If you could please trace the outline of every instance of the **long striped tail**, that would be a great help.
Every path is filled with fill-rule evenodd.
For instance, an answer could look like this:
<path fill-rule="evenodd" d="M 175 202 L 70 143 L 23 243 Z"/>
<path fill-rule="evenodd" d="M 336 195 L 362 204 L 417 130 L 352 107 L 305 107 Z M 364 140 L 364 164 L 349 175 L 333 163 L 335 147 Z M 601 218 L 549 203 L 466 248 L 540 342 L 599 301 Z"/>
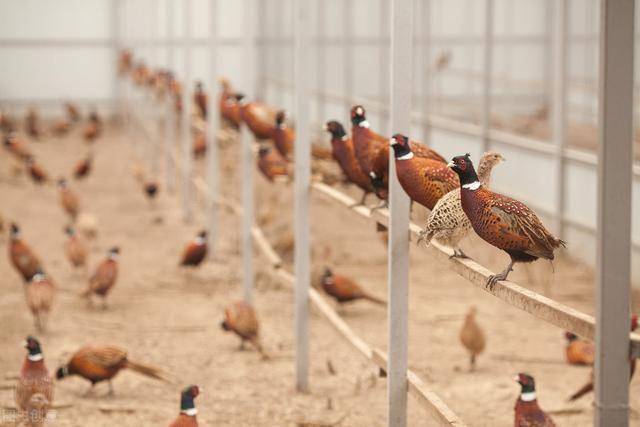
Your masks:
<path fill-rule="evenodd" d="M 593 382 L 589 382 L 581 388 L 575 393 L 569 397 L 569 401 L 574 401 L 578 399 L 588 393 L 592 391 L 594 387 Z"/>
<path fill-rule="evenodd" d="M 127 360 L 127 368 L 145 376 L 169 383 L 173 382 L 169 375 L 160 368 L 144 363 Z"/>
<path fill-rule="evenodd" d="M 368 294 L 364 294 L 363 297 L 365 299 L 379 305 L 385 306 L 387 305 L 387 301 L 384 299 Z"/>

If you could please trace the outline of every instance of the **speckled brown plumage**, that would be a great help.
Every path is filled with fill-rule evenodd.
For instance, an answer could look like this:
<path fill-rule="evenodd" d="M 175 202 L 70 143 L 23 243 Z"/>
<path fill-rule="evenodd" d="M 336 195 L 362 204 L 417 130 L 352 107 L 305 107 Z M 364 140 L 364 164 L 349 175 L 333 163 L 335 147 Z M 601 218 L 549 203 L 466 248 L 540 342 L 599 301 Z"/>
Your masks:
<path fill-rule="evenodd" d="M 396 171 L 400 184 L 411 200 L 423 205 L 428 209 L 433 209 L 438 200 L 446 194 L 459 186 L 458 177 L 444 164 L 434 160 L 416 157 L 410 149 L 407 137 L 396 133 L 391 140 L 392 146 L 394 151 Z"/>
<path fill-rule="evenodd" d="M 475 232 L 483 239 L 492 245 L 508 253 L 511 258 L 511 262 L 504 271 L 496 275 L 491 276 L 488 282 L 488 287 L 493 287 L 497 281 L 506 279 L 515 262 L 529 262 L 542 258 L 550 260 L 554 260 L 554 251 L 560 247 L 565 246 L 565 242 L 555 237 L 547 230 L 534 212 L 521 202 L 506 196 L 490 191 L 481 185 L 468 155 L 454 157 L 452 167 L 460 176 L 462 185 L 461 192 L 461 205 Z"/>
<path fill-rule="evenodd" d="M 471 224 L 468 218 L 464 212 L 461 205 L 461 195 L 458 187 L 443 196 L 436 204 L 428 217 L 425 228 L 421 233 L 419 242 L 424 239 L 428 245 L 433 237 L 440 242 L 454 249 L 454 256 L 464 256 L 464 254 L 458 246 L 460 241 L 465 237 L 471 229 Z M 491 169 L 498 163 L 504 159 L 499 153 L 491 152 L 487 152 L 482 157 L 480 161 L 478 174 L 481 183 L 488 188 L 490 180 Z"/>
<path fill-rule="evenodd" d="M 534 378 L 527 374 L 521 373 L 516 377 L 516 381 L 521 385 L 521 392 L 516 402 L 514 409 L 515 416 L 514 419 L 514 427 L 555 427 L 556 425 L 549 415 L 544 412 L 539 406 L 537 402 Z"/>
<path fill-rule="evenodd" d="M 273 133 L 275 126 L 275 112 L 271 108 L 264 104 L 259 102 L 252 102 L 250 103 L 240 102 L 240 113 L 243 121 L 248 127 L 254 135 L 257 140 L 261 140 L 270 139 Z"/>
<path fill-rule="evenodd" d="M 53 402 L 54 394 L 54 384 L 47 368 L 45 364 L 40 344 L 37 339 L 31 337 L 27 337 L 25 344 L 28 353 L 24 360 L 17 382 L 15 392 L 15 399 L 17 407 L 27 421 L 27 425 L 35 426 L 39 426 L 44 424 L 45 417 L 49 408 Z"/>
<path fill-rule="evenodd" d="M 567 341 L 565 349 L 565 354 L 567 363 L 573 365 L 593 365 L 595 358 L 595 350 L 594 343 L 583 339 L 570 332 L 566 332 L 565 334 Z"/>
<path fill-rule="evenodd" d="M 287 159 L 293 154 L 293 149 L 296 136 L 295 130 L 286 123 L 286 112 L 281 110 L 276 113 L 275 124 L 273 131 L 272 138 L 275 147 L 282 156 Z"/>
<path fill-rule="evenodd" d="M 103 304 L 106 304 L 106 297 L 115 284 L 118 276 L 118 264 L 119 248 L 115 247 L 109 251 L 107 258 L 102 261 L 98 266 L 94 274 L 90 277 L 87 290 L 82 295 L 89 298 L 94 294 L 103 298 Z"/>
<path fill-rule="evenodd" d="M 342 304 L 362 299 L 367 300 L 380 305 L 386 305 L 387 303 L 384 299 L 373 296 L 367 292 L 353 280 L 345 276 L 335 274 L 328 268 L 326 268 L 320 283 L 323 289 L 327 294 L 335 299 L 338 303 Z"/>
<path fill-rule="evenodd" d="M 364 191 L 363 201 L 365 196 L 374 191 L 369 177 L 363 171 L 356 157 L 352 139 L 348 137 L 342 125 L 336 121 L 331 121 L 326 124 L 326 129 L 331 135 L 332 156 L 336 161 L 345 175 L 348 181 L 356 185 Z"/>
<path fill-rule="evenodd" d="M 260 147 L 257 164 L 259 169 L 267 180 L 273 182 L 276 176 L 282 176 L 286 177 L 289 175 L 288 168 L 288 164 L 286 160 L 278 151 L 274 150 L 267 146 Z"/>
<path fill-rule="evenodd" d="M 44 271 L 42 265 L 39 259 L 32 250 L 22 239 L 19 227 L 15 224 L 11 224 L 11 235 L 9 243 L 9 256 L 13 265 L 23 278 L 25 282 L 29 281 L 34 275 L 40 271 Z"/>
<path fill-rule="evenodd" d="M 53 304 L 55 293 L 55 288 L 53 283 L 43 272 L 39 272 L 32 277 L 30 281 L 25 284 L 25 297 L 27 305 L 33 316 L 35 326 L 38 331 L 46 331 L 48 316 Z"/>
<path fill-rule="evenodd" d="M 259 324 L 254 308 L 250 305 L 242 301 L 236 301 L 225 307 L 224 319 L 220 325 L 224 330 L 234 332 L 237 336 L 241 338 L 241 349 L 245 342 L 250 342 L 263 356 L 267 356 L 261 343 Z"/>

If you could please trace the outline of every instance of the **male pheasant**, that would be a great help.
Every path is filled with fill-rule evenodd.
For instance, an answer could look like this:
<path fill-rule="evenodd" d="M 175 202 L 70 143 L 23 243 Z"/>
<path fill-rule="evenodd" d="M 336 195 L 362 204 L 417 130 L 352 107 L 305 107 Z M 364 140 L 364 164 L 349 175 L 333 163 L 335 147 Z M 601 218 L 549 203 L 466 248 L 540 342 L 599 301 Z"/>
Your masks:
<path fill-rule="evenodd" d="M 515 414 L 514 427 L 555 427 L 556 425 L 549 415 L 544 412 L 538 405 L 537 400 L 534 377 L 524 373 L 520 373 L 515 377 L 515 381 L 519 383 L 521 387 L 521 391 L 514 408 Z"/>

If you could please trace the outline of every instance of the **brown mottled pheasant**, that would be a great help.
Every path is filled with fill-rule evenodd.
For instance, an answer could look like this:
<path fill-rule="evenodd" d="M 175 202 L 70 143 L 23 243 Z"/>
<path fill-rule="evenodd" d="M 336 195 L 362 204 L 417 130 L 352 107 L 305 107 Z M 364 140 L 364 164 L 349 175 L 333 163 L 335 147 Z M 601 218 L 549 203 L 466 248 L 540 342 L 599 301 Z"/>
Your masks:
<path fill-rule="evenodd" d="M 111 289 L 115 284 L 118 274 L 118 259 L 120 251 L 118 247 L 114 247 L 109 250 L 107 258 L 102 261 L 98 266 L 96 270 L 89 280 L 89 285 L 87 289 L 83 294 L 89 301 L 91 304 L 91 297 L 93 293 L 101 297 L 103 301 L 103 308 L 106 308 L 106 298 Z"/>
<path fill-rule="evenodd" d="M 54 384 L 47 368 L 45 364 L 40 344 L 38 340 L 31 336 L 27 336 L 24 346 L 28 352 L 19 375 L 15 391 L 15 398 L 18 409 L 26 419 L 28 421 L 27 425 L 36 426 L 43 425 L 49 408 L 53 401 L 54 393 Z"/>
<path fill-rule="evenodd" d="M 167 374 L 160 368 L 136 361 L 130 360 L 127 350 L 113 345 L 103 344 L 98 345 L 86 345 L 77 350 L 72 356 L 69 362 L 59 367 L 56 372 L 56 379 L 59 380 L 68 376 L 77 375 L 91 382 L 91 387 L 87 393 L 91 392 L 96 383 L 103 381 L 108 381 L 109 387 L 109 394 L 113 394 L 113 389 L 111 380 L 123 369 L 127 369 L 151 378 L 163 381 L 169 381 Z"/>
<path fill-rule="evenodd" d="M 13 223 L 11 226 L 9 248 L 9 255 L 12 263 L 22 276 L 25 282 L 30 281 L 34 275 L 43 270 L 41 262 L 29 246 L 22 239 L 20 229 L 17 224 Z"/>
<path fill-rule="evenodd" d="M 47 322 L 49 313 L 53 304 L 55 293 L 55 288 L 53 283 L 42 271 L 38 271 L 25 286 L 25 297 L 27 305 L 33 316 L 36 329 L 40 332 L 46 331 Z"/>
<path fill-rule="evenodd" d="M 565 352 L 567 363 L 574 365 L 593 365 L 595 360 L 595 350 L 594 343 L 583 339 L 572 333 L 567 331 L 565 334 L 567 340 L 567 344 L 565 348 Z"/>
<path fill-rule="evenodd" d="M 531 262 L 541 258 L 553 260 L 555 249 L 566 246 L 565 242 L 555 237 L 547 230 L 534 212 L 522 203 L 509 197 L 493 192 L 483 187 L 476 173 L 469 155 L 454 157 L 449 166 L 459 175 L 461 184 L 461 203 L 463 210 L 469 219 L 474 230 L 480 237 L 492 245 L 508 253 L 511 259 L 505 270 L 498 274 L 490 276 L 487 285 L 490 289 L 499 281 L 505 280 L 516 262 Z"/>
<path fill-rule="evenodd" d="M 243 349 L 246 340 L 250 343 L 261 353 L 264 358 L 268 357 L 263 348 L 259 335 L 259 323 L 254 308 L 250 305 L 242 301 L 237 301 L 225 307 L 225 315 L 224 319 L 221 323 L 221 327 L 226 331 L 232 331 L 241 338 L 241 343 L 240 348 Z"/>
<path fill-rule="evenodd" d="M 476 308 L 472 305 L 465 316 L 465 320 L 459 335 L 460 341 L 470 354 L 470 369 L 471 371 L 475 370 L 476 361 L 476 357 L 484 351 L 486 344 L 486 339 L 483 331 L 476 321 Z"/>
<path fill-rule="evenodd" d="M 428 246 L 432 238 L 450 247 L 454 250 L 454 257 L 466 257 L 465 253 L 458 247 L 459 242 L 465 237 L 471 229 L 471 223 L 462 208 L 460 190 L 456 188 L 443 196 L 436 204 L 428 217 L 425 229 L 421 232 L 418 241 L 418 245 L 423 239 Z M 505 159 L 499 153 L 493 152 L 487 152 L 482 157 L 479 164 L 478 174 L 481 184 L 487 188 L 489 187 L 491 172 L 494 166 Z"/>
<path fill-rule="evenodd" d="M 367 196 L 374 191 L 370 178 L 363 171 L 355 155 L 354 147 L 352 139 L 348 137 L 342 125 L 336 121 L 328 121 L 325 126 L 325 130 L 331 134 L 332 156 L 337 162 L 345 175 L 349 181 L 361 188 L 364 192 L 359 204 L 364 204 Z"/>
<path fill-rule="evenodd" d="M 70 189 L 66 179 L 60 178 L 58 181 L 58 189 L 60 201 L 61 204 L 66 213 L 75 221 L 80 209 L 80 205 L 79 200 L 75 192 Z"/>
<path fill-rule="evenodd" d="M 459 181 L 455 174 L 444 163 L 415 156 L 410 147 L 408 138 L 404 135 L 396 134 L 391 138 L 390 142 L 394 151 L 396 170 L 399 182 L 412 201 L 419 203 L 428 209 L 432 210 L 439 199 L 459 186 Z"/>
<path fill-rule="evenodd" d="M 364 290 L 354 281 L 347 277 L 339 275 L 336 275 L 327 267 L 321 279 L 321 286 L 326 293 L 335 299 L 340 304 L 346 303 L 361 299 L 364 299 L 380 305 L 386 305 L 387 303 L 384 299 L 376 297 L 368 293 Z"/>
<path fill-rule="evenodd" d="M 74 268 L 86 268 L 86 262 L 88 250 L 86 245 L 82 239 L 77 235 L 75 229 L 72 227 L 66 227 L 65 232 L 67 234 L 68 238 L 64 245 L 65 253 L 69 261 Z"/>
<path fill-rule="evenodd" d="M 555 427 L 556 425 L 549 415 L 544 412 L 538 405 L 537 400 L 534 377 L 524 373 L 520 373 L 513 379 L 521 385 L 521 391 L 514 408 L 515 414 L 514 427 Z"/>
<path fill-rule="evenodd" d="M 276 113 L 275 122 L 275 126 L 273 130 L 272 139 L 277 150 L 283 157 L 288 158 L 292 155 L 294 143 L 296 135 L 295 130 L 286 124 L 286 112 L 282 110 Z"/>

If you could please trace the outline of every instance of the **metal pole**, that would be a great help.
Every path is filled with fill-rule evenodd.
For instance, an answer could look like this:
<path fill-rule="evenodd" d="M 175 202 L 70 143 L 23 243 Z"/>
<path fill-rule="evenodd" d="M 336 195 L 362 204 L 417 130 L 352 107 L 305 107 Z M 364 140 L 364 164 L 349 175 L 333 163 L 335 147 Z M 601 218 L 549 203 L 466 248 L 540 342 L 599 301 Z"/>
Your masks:
<path fill-rule="evenodd" d="M 156 125 L 156 133 L 157 137 L 147 143 L 151 152 L 151 169 L 154 180 L 157 176 L 159 168 L 160 145 L 164 145 L 161 139 L 167 136 L 162 134 L 161 117 L 160 110 L 160 106 L 156 97 L 155 88 L 151 88 L 148 92 L 148 96 L 150 109 L 150 113 L 152 120 Z M 161 37 L 159 27 L 160 0 L 153 0 L 151 10 L 151 38 L 154 43 Z M 157 71 L 160 63 L 160 49 L 159 44 L 154 44 L 152 56 L 153 60 L 150 65 L 151 72 Z"/>
<path fill-rule="evenodd" d="M 595 426 L 627 426 L 629 422 L 629 323 L 631 239 L 631 204 L 633 120 L 634 40 L 634 0 L 601 0 L 600 30 L 599 115 L 598 182 L 598 212 L 596 320 L 595 407 L 594 422 Z"/>
<path fill-rule="evenodd" d="M 217 14 L 217 0 L 210 0 L 210 35 L 211 41 L 209 51 L 210 58 L 209 87 L 208 107 L 206 128 L 207 148 L 207 178 L 209 191 L 207 199 L 208 213 L 208 221 L 209 243 L 210 249 L 209 254 L 215 254 L 216 243 L 219 237 L 218 232 L 218 224 L 216 200 L 219 193 L 219 165 L 220 165 L 217 141 L 217 134 L 219 126 L 219 113 L 217 73 L 217 28 L 216 24 Z"/>
<path fill-rule="evenodd" d="M 423 116 L 424 120 L 422 128 L 423 136 L 423 142 L 431 146 L 431 141 L 429 117 L 431 113 L 431 81 L 432 77 L 431 54 L 431 0 L 423 0 L 420 2 L 422 9 L 422 14 L 423 42 L 421 59 L 422 63 L 421 69 L 422 73 L 422 98 Z"/>
<path fill-rule="evenodd" d="M 484 54 L 483 92 L 482 97 L 482 134 L 481 138 L 482 150 L 484 152 L 488 151 L 490 143 L 490 139 L 489 135 L 491 126 L 491 104 L 492 82 L 493 50 L 493 37 L 494 15 L 494 0 L 486 0 L 485 15 Z"/>
<path fill-rule="evenodd" d="M 345 109 L 348 115 L 354 101 L 353 98 L 353 76 L 352 69 L 353 61 L 352 34 L 351 27 L 353 24 L 352 13 L 353 7 L 352 0 L 343 0 L 343 17 L 344 21 L 342 30 L 343 40 L 343 67 L 344 89 L 346 101 Z"/>
<path fill-rule="evenodd" d="M 114 68 L 113 79 L 113 95 L 116 102 L 114 105 L 117 105 L 119 109 L 119 113 L 122 114 L 124 110 L 123 87 L 123 83 L 119 75 L 118 65 L 119 56 L 122 49 L 122 34 L 120 24 L 123 20 L 122 5 L 121 0 L 115 0 L 112 4 L 112 20 L 111 24 L 112 30 L 112 35 L 114 42 L 112 47 L 113 52 L 112 52 Z M 121 125 L 122 120 L 118 121 Z"/>
<path fill-rule="evenodd" d="M 192 185 L 191 181 L 192 167 L 191 115 L 192 103 L 191 95 L 192 91 L 191 58 L 192 53 L 191 46 L 191 22 L 192 0 L 184 0 L 183 20 L 184 24 L 183 34 L 184 40 L 183 52 L 184 56 L 184 74 L 182 92 L 182 152 L 182 198 L 184 221 L 188 223 L 192 221 L 192 210 L 191 199 Z"/>
<path fill-rule="evenodd" d="M 390 150 L 389 180 L 390 224 L 389 230 L 390 242 L 388 249 L 388 288 L 389 300 L 388 323 L 389 355 L 387 371 L 388 375 L 388 425 L 396 427 L 407 426 L 407 379 L 406 375 L 408 360 L 408 292 L 409 258 L 408 238 L 409 222 L 409 199 L 399 183 L 396 174 L 393 150 Z M 410 135 L 411 121 L 413 54 L 413 0 L 391 0 L 391 73 L 390 86 L 391 108 L 391 132 Z"/>
<path fill-rule="evenodd" d="M 380 112 L 380 132 L 384 135 L 388 133 L 389 123 L 389 111 L 387 106 L 389 105 L 389 95 L 388 91 L 389 79 L 389 45 L 383 41 L 378 42 L 379 56 L 379 72 L 378 85 L 379 99 L 383 106 Z M 381 34 L 389 34 L 389 0 L 379 0 L 380 18 L 379 24 Z"/>
<path fill-rule="evenodd" d="M 567 78 L 566 67 L 567 61 L 566 57 L 567 51 L 567 12 L 568 0 L 556 0 L 553 5 L 555 10 L 554 17 L 553 44 L 553 84 L 552 123 L 552 137 L 556 150 L 554 155 L 556 191 L 555 204 L 555 230 L 558 236 L 563 237 L 564 233 L 563 225 L 565 188 L 564 169 L 564 150 L 566 135 L 566 90 Z"/>
<path fill-rule="evenodd" d="M 309 78 L 311 73 L 309 49 L 309 8 L 299 0 L 294 2 L 294 38 L 294 69 L 295 91 L 296 132 L 295 155 L 295 208 L 295 244 L 294 269 L 296 278 L 295 295 L 296 371 L 296 389 L 301 392 L 306 392 L 308 388 L 309 330 L 309 323 L 308 292 L 310 281 L 310 237 L 309 214 L 310 182 L 310 170 L 311 158 L 310 145 Z"/>
<path fill-rule="evenodd" d="M 318 92 L 319 90 L 322 94 L 326 89 L 326 78 L 325 74 L 326 64 L 326 48 L 325 44 L 326 24 L 326 7 L 324 3 L 319 0 L 316 4 L 317 26 L 316 34 L 317 32 L 317 68 L 318 72 L 316 73 L 317 79 L 316 83 Z M 317 101 L 316 117 L 319 124 L 323 125 L 327 118 L 326 115 L 325 102 L 322 97 L 318 96 Z"/>
<path fill-rule="evenodd" d="M 168 88 L 166 88 L 165 95 L 165 128 L 164 151 L 165 157 L 164 161 L 165 165 L 165 178 L 166 186 L 169 192 L 173 192 L 175 188 L 175 166 L 173 163 L 172 154 L 177 132 L 176 133 L 177 118 L 174 112 L 174 99 Z M 173 40 L 175 35 L 174 22 L 174 0 L 166 0 L 165 3 L 167 32 L 166 37 L 169 42 L 167 46 L 167 70 L 173 73 L 175 78 L 175 50 Z"/>
<path fill-rule="evenodd" d="M 248 303 L 252 303 L 253 284 L 254 280 L 253 267 L 253 250 L 251 230 L 254 223 L 254 203 L 253 178 L 254 158 L 252 148 L 252 136 L 245 124 L 241 128 L 241 172 L 242 200 L 243 214 L 241 224 L 243 282 L 244 300 Z M 243 46 L 245 79 L 244 83 L 248 97 L 256 96 L 254 87 L 255 82 L 254 55 L 254 42 L 252 29 L 254 21 L 252 12 L 253 0 L 244 0 L 244 37 Z"/>

